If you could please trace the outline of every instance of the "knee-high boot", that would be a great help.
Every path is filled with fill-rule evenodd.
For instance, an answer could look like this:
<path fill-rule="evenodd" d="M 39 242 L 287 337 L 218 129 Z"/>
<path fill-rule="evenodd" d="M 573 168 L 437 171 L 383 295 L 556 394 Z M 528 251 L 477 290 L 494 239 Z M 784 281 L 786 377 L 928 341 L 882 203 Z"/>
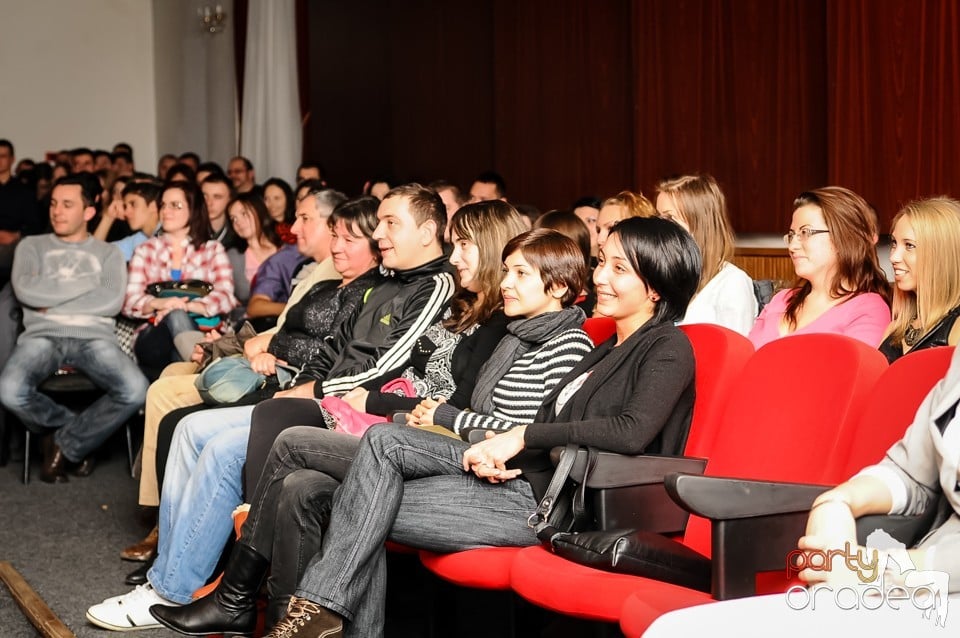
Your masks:
<path fill-rule="evenodd" d="M 265 577 L 269 561 L 240 540 L 234 547 L 220 583 L 212 593 L 201 599 L 180 607 L 153 605 L 149 612 L 161 623 L 172 630 L 188 635 L 224 634 L 229 635 L 251 635 L 256 626 L 256 597 Z"/>

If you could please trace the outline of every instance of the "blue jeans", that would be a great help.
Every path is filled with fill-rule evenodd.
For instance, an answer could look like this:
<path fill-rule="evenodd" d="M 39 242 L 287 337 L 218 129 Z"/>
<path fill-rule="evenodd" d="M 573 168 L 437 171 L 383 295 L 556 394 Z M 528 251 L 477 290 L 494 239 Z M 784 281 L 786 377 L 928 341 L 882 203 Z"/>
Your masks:
<path fill-rule="evenodd" d="M 241 481 L 253 406 L 239 406 L 197 412 L 181 420 L 174 434 L 166 467 L 159 511 L 159 543 L 157 559 L 148 573 L 148 579 L 158 593 L 166 599 L 179 603 L 191 602 L 193 592 L 204 584 L 214 569 L 232 529 L 231 511 L 242 502 Z"/>
<path fill-rule="evenodd" d="M 79 462 L 96 449 L 144 404 L 148 384 L 135 363 L 121 351 L 117 343 L 106 339 L 92 339 L 34 337 L 20 339 L 0 375 L 0 401 L 33 431 L 42 432 L 44 428 L 56 428 L 55 441 L 69 461 Z M 39 384 L 65 364 L 83 373 L 106 393 L 81 413 L 75 413 L 38 391 Z"/>
<path fill-rule="evenodd" d="M 297 595 L 315 602 L 345 617 L 345 636 L 373 638 L 383 635 L 386 580 L 384 541 L 388 539 L 418 548 L 446 553 L 484 546 L 528 546 L 538 543 L 535 533 L 526 524 L 537 503 L 529 483 L 521 477 L 498 485 L 482 481 L 462 469 L 462 455 L 469 444 L 429 432 L 398 425 L 382 425 L 367 430 L 342 485 L 335 492 L 329 528 L 324 538 L 322 554 L 314 557 L 301 580 Z"/>

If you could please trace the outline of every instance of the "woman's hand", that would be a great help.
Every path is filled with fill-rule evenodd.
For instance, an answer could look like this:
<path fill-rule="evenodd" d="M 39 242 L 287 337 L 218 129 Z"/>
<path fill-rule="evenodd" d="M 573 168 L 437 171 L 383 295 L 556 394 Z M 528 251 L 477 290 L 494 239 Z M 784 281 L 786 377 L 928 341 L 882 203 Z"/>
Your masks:
<path fill-rule="evenodd" d="M 811 552 L 826 552 L 830 550 L 839 550 L 845 553 L 849 550 L 851 554 L 857 550 L 856 529 L 855 520 L 850 506 L 836 494 L 827 493 L 817 499 L 809 514 L 805 535 L 798 542 L 798 548 L 806 553 L 806 565 L 811 565 L 820 560 L 819 556 L 813 557 Z M 836 583 L 852 582 L 848 578 L 855 577 L 840 559 L 833 562 L 830 568 L 816 569 L 806 568 L 799 573 L 800 579 L 809 584 L 815 584 L 823 582 Z"/>
<path fill-rule="evenodd" d="M 182 297 L 153 297 L 148 304 L 149 308 L 159 314 L 166 314 L 174 309 L 186 310 L 187 306 L 187 300 Z"/>
<path fill-rule="evenodd" d="M 438 399 L 424 398 L 407 416 L 407 424 L 413 426 L 430 426 L 434 425 L 433 417 L 437 407 L 442 403 L 447 401 L 443 398 Z"/>
<path fill-rule="evenodd" d="M 517 426 L 508 431 L 498 434 L 491 432 L 486 433 L 487 439 L 470 447 L 464 452 L 463 461 L 463 470 L 473 472 L 478 478 L 486 479 L 492 483 L 498 483 L 515 478 L 521 474 L 521 469 L 513 469 L 509 470 L 505 467 L 506 463 L 525 448 L 524 438 L 525 426 Z"/>
<path fill-rule="evenodd" d="M 357 387 L 342 395 L 341 399 L 348 403 L 353 409 L 359 412 L 366 412 L 366 401 L 369 394 L 369 391 L 361 387 Z"/>
<path fill-rule="evenodd" d="M 244 344 L 244 355 L 248 360 L 252 360 L 256 355 L 267 351 L 272 335 L 268 334 L 261 334 L 247 340 Z"/>
<path fill-rule="evenodd" d="M 279 361 L 274 355 L 267 352 L 263 352 L 253 357 L 250 361 L 251 369 L 258 373 L 269 376 L 270 375 L 276 374 L 276 365 Z M 278 363 L 285 364 L 284 360 Z"/>
<path fill-rule="evenodd" d="M 206 309 L 205 305 L 201 302 L 197 300 L 193 300 L 187 302 L 184 307 L 186 311 L 197 315 L 206 316 Z"/>

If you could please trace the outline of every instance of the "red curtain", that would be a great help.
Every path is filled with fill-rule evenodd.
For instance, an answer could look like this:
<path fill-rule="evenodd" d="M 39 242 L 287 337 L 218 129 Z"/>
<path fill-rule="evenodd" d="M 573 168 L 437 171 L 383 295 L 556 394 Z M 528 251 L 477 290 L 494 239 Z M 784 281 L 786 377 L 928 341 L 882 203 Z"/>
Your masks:
<path fill-rule="evenodd" d="M 947 193 L 960 197 L 960 163 L 957 159 L 960 142 L 960 9 L 954 0 L 832 0 L 828 3 L 829 65 L 830 92 L 827 101 L 829 115 L 828 138 L 829 181 L 852 188 L 873 203 L 878 210 L 883 231 L 900 206 L 914 198 Z"/>

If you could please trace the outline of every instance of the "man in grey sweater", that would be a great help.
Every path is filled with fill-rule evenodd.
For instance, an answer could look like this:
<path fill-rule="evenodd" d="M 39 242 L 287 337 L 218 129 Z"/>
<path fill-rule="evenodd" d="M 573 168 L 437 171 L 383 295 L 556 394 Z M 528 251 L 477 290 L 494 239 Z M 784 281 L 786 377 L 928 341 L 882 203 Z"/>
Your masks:
<path fill-rule="evenodd" d="M 23 239 L 16 249 L 11 280 L 16 297 L 23 308 L 24 330 L 0 377 L 0 402 L 34 432 L 57 431 L 44 440 L 44 462 L 40 478 L 47 482 L 66 482 L 68 463 L 78 464 L 76 474 L 87 475 L 92 469 L 91 453 L 143 404 L 148 383 L 134 362 L 121 351 L 114 333 L 114 317 L 122 306 L 126 284 L 126 265 L 118 248 L 90 236 L 86 224 L 95 214 L 99 182 L 91 173 L 82 173 L 59 179 L 51 194 L 50 216 L 53 233 Z M 38 391 L 39 384 L 64 365 L 87 375 L 105 394 L 81 413 L 73 412 Z"/>

